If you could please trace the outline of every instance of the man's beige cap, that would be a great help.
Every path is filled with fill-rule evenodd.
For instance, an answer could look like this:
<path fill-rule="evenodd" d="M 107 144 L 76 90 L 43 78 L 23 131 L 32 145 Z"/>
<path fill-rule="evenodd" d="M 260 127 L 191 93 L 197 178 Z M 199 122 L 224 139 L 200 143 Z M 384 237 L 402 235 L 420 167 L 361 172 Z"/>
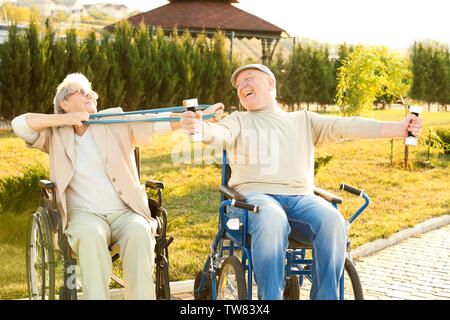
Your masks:
<path fill-rule="evenodd" d="M 234 88 L 235 87 L 236 89 L 236 79 L 240 72 L 246 69 L 256 69 L 261 71 L 265 73 L 271 77 L 274 81 L 276 83 L 275 77 L 271 70 L 265 66 L 261 64 L 250 64 L 243 66 L 234 71 L 234 72 L 231 77 L 231 82 Z"/>

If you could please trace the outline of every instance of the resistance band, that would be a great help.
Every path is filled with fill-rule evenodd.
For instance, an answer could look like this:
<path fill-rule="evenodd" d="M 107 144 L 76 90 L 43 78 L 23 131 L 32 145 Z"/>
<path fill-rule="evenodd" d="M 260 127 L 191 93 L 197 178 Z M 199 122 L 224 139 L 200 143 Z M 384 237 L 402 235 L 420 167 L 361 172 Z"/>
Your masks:
<path fill-rule="evenodd" d="M 156 109 L 142 110 L 126 112 L 118 113 L 107 113 L 91 114 L 89 119 L 96 119 L 106 117 L 116 116 L 133 115 L 148 114 L 164 112 L 182 112 L 187 110 L 182 106 L 177 107 L 172 107 Z M 167 117 L 163 118 L 136 119 L 112 120 L 95 120 L 83 121 L 83 124 L 103 124 L 120 123 L 143 122 L 149 122 L 164 121 L 168 122 L 173 121 L 180 121 L 180 118 L 174 117 Z M 200 105 L 196 107 L 196 110 L 201 110 L 210 107 L 210 105 Z M 211 114 L 202 117 L 202 119 L 208 119 L 212 118 L 215 114 Z"/>

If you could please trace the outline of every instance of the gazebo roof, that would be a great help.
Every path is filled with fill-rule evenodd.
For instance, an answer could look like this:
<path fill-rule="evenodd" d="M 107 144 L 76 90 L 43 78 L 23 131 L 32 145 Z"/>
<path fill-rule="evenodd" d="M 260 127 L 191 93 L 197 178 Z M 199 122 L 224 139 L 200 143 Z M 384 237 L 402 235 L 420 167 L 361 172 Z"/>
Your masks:
<path fill-rule="evenodd" d="M 233 6 L 230 4 L 239 2 L 235 0 L 171 0 L 168 4 L 157 8 L 128 18 L 128 20 L 134 27 L 138 27 L 143 21 L 145 25 L 171 29 L 177 27 L 180 31 L 187 29 L 194 31 L 217 31 L 217 29 L 227 32 L 234 31 L 237 38 L 252 37 L 280 37 L 282 33 L 286 31 L 254 15 Z M 113 29 L 115 25 L 109 25 L 107 29 Z"/>

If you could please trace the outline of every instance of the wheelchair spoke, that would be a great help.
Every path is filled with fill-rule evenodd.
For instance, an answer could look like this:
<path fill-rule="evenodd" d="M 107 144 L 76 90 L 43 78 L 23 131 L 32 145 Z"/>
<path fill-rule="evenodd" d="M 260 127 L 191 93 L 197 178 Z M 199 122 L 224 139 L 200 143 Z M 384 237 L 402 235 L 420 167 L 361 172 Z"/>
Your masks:
<path fill-rule="evenodd" d="M 245 273 L 242 265 L 240 261 L 234 256 L 228 256 L 224 261 L 220 270 L 219 275 L 217 290 L 217 296 L 219 300 L 243 300 L 247 299 L 247 286 L 245 278 Z"/>
<path fill-rule="evenodd" d="M 226 285 L 227 291 L 232 297 L 235 300 L 239 299 L 238 298 L 238 293 L 236 289 L 235 290 L 236 285 L 228 279 L 226 281 Z M 228 300 L 225 296 L 224 298 L 227 300 Z"/>

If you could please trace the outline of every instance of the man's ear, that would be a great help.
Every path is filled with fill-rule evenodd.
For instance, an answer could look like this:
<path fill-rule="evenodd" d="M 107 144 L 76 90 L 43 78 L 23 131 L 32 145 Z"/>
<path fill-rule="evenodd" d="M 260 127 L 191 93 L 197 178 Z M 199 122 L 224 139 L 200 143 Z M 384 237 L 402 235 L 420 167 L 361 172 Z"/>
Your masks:
<path fill-rule="evenodd" d="M 272 77 L 268 76 L 267 75 L 267 80 L 269 84 L 270 90 L 273 90 L 275 87 L 275 83 Z"/>

